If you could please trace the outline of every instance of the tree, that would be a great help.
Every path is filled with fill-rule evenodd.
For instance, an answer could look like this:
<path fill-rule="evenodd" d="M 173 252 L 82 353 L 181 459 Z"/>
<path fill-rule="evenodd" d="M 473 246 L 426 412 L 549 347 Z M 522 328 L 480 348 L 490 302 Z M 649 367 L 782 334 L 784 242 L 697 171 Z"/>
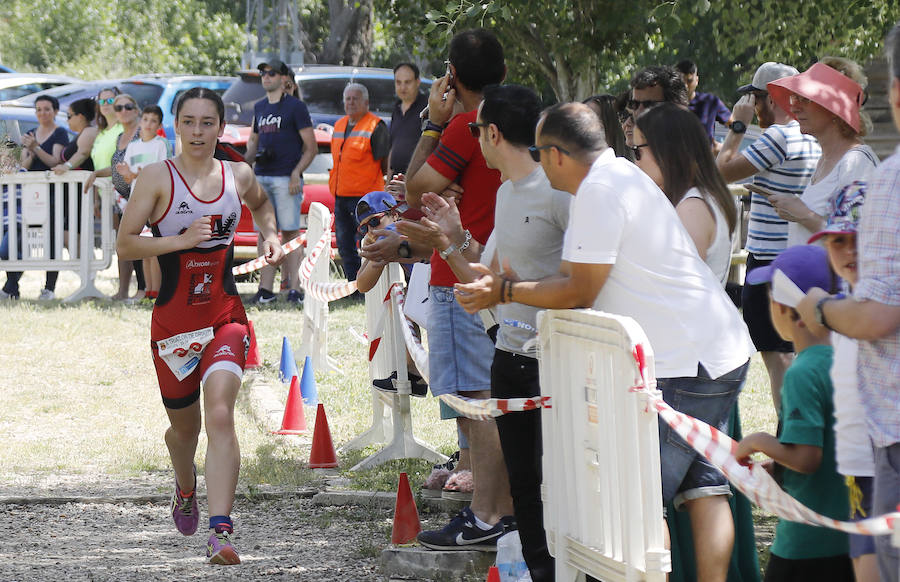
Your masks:
<path fill-rule="evenodd" d="M 321 62 L 336 64 L 363 66 L 367 65 L 373 42 L 374 0 L 328 0 L 330 19 L 330 34 L 326 40 L 321 55 Z"/>

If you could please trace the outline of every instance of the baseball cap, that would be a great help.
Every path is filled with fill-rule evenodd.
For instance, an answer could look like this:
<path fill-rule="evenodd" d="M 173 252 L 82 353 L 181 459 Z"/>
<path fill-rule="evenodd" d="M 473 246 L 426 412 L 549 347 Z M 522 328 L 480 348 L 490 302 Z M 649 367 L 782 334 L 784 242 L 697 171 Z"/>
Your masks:
<path fill-rule="evenodd" d="M 262 62 L 258 64 L 257 68 L 261 71 L 268 67 L 275 71 L 281 75 L 292 75 L 291 70 L 284 62 L 276 58 L 274 58 L 266 62 Z"/>
<path fill-rule="evenodd" d="M 843 120 L 857 132 L 860 132 L 860 109 L 865 100 L 865 96 L 862 87 L 850 78 L 831 67 L 822 63 L 816 63 L 803 73 L 770 82 L 767 86 L 770 94 L 777 104 L 786 112 L 790 113 L 789 95 L 795 94 L 806 98 L 819 105 Z"/>
<path fill-rule="evenodd" d="M 358 202 L 356 208 L 356 214 L 357 222 L 362 222 L 370 216 L 391 210 L 398 204 L 392 195 L 384 191 L 373 191 L 363 196 Z"/>
<path fill-rule="evenodd" d="M 854 181 L 841 189 L 832 204 L 832 211 L 827 220 L 824 228 L 810 237 L 807 243 L 812 243 L 827 234 L 856 234 L 867 188 L 866 183 L 862 181 Z"/>
<path fill-rule="evenodd" d="M 754 269 L 747 274 L 746 282 L 753 285 L 772 282 L 772 296 L 775 302 L 795 307 L 811 288 L 816 287 L 829 291 L 832 287 L 833 279 L 825 249 L 816 245 L 800 245 L 787 248 L 781 252 L 771 264 Z"/>
<path fill-rule="evenodd" d="M 762 64 L 756 71 L 750 84 L 741 86 L 737 91 L 742 94 L 749 93 L 753 91 L 768 91 L 767 87 L 768 83 L 784 77 L 798 75 L 799 71 L 794 67 L 784 64 L 770 61 Z"/>

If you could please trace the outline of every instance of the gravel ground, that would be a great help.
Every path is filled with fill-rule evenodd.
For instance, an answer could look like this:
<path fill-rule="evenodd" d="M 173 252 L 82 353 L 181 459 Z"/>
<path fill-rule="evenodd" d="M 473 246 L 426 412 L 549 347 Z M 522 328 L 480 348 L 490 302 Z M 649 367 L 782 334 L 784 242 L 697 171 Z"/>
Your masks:
<path fill-rule="evenodd" d="M 184 537 L 175 530 L 166 501 L 130 501 L 122 498 L 96 503 L 74 502 L 60 503 L 61 499 L 47 498 L 42 503 L 32 498 L 28 504 L 0 503 L 0 580 L 38 582 L 63 580 L 118 581 L 235 579 L 250 580 L 383 581 L 385 577 L 377 572 L 380 550 L 389 542 L 392 511 L 368 508 L 313 506 L 311 499 L 289 494 L 267 499 L 238 498 L 235 508 L 235 545 L 242 559 L 241 566 L 225 567 L 207 565 L 205 557 L 206 530 L 202 526 L 194 536 Z"/>

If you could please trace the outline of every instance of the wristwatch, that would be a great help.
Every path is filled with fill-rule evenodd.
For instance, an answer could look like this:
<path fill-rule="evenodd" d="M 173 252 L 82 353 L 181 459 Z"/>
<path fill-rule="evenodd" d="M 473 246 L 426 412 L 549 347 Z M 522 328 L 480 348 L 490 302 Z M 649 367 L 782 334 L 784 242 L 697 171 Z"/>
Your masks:
<path fill-rule="evenodd" d="M 814 308 L 814 315 L 817 323 L 827 329 L 834 331 L 828 324 L 823 311 L 823 307 L 826 302 L 844 298 L 843 294 L 839 294 L 835 295 L 829 295 L 818 300 Z"/>
<path fill-rule="evenodd" d="M 421 131 L 434 131 L 441 134 L 445 128 L 445 126 L 438 125 L 432 122 L 429 118 L 425 118 L 422 122 Z"/>
<path fill-rule="evenodd" d="M 739 120 L 733 120 L 729 125 L 730 130 L 735 133 L 740 134 L 744 134 L 747 130 L 747 125 L 743 122 Z"/>
<path fill-rule="evenodd" d="M 412 257 L 412 251 L 408 241 L 402 241 L 399 246 L 397 250 L 397 255 L 401 258 L 407 259 Z"/>
<path fill-rule="evenodd" d="M 455 244 L 451 243 L 447 248 L 439 252 L 440 258 L 446 261 L 450 254 L 458 250 L 457 246 Z"/>

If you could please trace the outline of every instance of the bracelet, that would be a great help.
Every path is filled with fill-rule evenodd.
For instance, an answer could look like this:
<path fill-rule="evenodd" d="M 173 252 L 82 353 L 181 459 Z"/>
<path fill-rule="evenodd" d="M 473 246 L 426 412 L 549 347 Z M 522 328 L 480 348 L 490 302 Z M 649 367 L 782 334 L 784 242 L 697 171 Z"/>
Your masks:
<path fill-rule="evenodd" d="M 464 232 L 465 236 L 465 241 L 457 248 L 461 253 L 467 249 L 470 245 L 472 238 L 471 232 L 467 228 Z"/>
<path fill-rule="evenodd" d="M 506 299 L 508 286 L 511 282 L 509 279 L 503 278 L 501 279 L 500 298 L 500 304 L 507 303 Z"/>
<path fill-rule="evenodd" d="M 508 302 L 511 303 L 513 302 L 513 291 L 514 281 L 510 279 L 509 281 L 508 292 Z"/>
<path fill-rule="evenodd" d="M 434 131 L 439 135 L 444 131 L 445 126 L 438 125 L 434 123 L 429 119 L 426 123 L 424 131 Z"/>
<path fill-rule="evenodd" d="M 437 140 L 441 138 L 441 133 L 434 130 L 429 129 L 422 132 L 421 136 L 429 137 Z"/>

